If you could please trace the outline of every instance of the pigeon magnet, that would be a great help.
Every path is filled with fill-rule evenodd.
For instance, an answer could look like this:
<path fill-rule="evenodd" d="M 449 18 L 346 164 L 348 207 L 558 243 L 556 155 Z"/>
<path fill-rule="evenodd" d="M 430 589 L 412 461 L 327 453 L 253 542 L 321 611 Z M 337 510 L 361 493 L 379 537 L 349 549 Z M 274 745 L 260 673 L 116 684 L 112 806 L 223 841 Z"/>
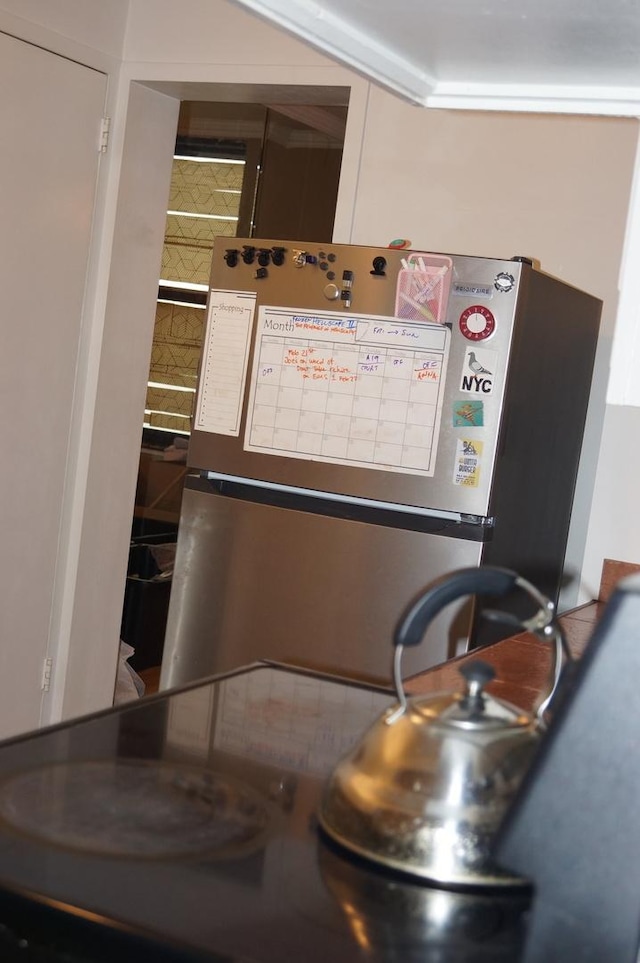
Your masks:
<path fill-rule="evenodd" d="M 496 361 L 497 357 L 495 352 L 479 349 L 476 345 L 466 349 L 461 379 L 459 387 L 461 391 L 481 396 L 485 396 L 492 393 L 496 369 Z"/>

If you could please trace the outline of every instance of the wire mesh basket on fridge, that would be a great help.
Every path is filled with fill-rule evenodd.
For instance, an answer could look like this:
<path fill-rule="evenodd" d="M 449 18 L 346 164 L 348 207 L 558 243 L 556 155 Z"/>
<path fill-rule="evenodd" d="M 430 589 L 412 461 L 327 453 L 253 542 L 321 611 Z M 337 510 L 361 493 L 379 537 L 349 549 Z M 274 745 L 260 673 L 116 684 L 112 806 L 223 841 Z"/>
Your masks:
<path fill-rule="evenodd" d="M 446 321 L 447 306 L 451 276 L 452 259 L 446 256 L 415 252 L 411 252 L 409 256 L 403 260 L 403 266 L 398 275 L 395 309 L 396 317 L 409 321 L 418 321 L 436 323 L 442 323 Z"/>

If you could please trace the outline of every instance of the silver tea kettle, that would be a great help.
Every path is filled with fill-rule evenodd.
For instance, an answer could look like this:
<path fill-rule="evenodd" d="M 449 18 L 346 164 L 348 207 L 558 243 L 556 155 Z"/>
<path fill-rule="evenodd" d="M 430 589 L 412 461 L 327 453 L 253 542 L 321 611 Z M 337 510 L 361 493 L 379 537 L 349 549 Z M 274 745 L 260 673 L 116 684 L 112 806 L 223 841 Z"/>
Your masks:
<path fill-rule="evenodd" d="M 347 849 L 376 862 L 445 886 L 519 886 L 525 881 L 502 871 L 492 860 L 491 847 L 496 832 L 527 769 L 545 728 L 545 715 L 556 692 L 564 659 L 570 658 L 563 635 L 554 618 L 554 605 L 526 580 L 510 570 L 486 566 L 458 570 L 428 586 L 399 621 L 395 634 L 394 680 L 399 702 L 374 723 L 361 742 L 338 763 L 325 787 L 319 811 L 320 824 L 328 835 Z M 507 620 L 556 644 L 550 691 L 532 715 L 484 692 L 495 673 L 492 666 L 479 660 L 463 663 L 459 671 L 467 684 L 458 692 L 445 692 L 406 699 L 401 674 L 402 647 L 419 644 L 430 621 L 451 601 L 468 594 L 504 597 L 515 588 L 525 591 L 539 608 L 529 620 L 521 621 L 503 613 L 484 613 Z"/>

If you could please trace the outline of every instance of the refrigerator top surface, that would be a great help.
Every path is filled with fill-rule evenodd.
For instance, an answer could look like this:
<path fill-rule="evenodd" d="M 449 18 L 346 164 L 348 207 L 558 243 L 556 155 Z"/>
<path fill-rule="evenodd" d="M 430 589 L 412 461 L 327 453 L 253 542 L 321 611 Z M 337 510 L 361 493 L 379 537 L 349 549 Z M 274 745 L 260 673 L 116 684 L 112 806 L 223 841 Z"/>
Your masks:
<path fill-rule="evenodd" d="M 43 900 L 66 916 L 65 934 L 73 933 L 74 921 L 92 920 L 106 941 L 115 929 L 142 939 L 134 958 L 139 961 L 165 959 L 145 950 L 145 939 L 180 953 L 172 959 L 276 963 L 296 959 L 308 961 L 438 961 L 444 958 L 468 961 L 517 961 L 528 899 L 506 895 L 447 893 L 364 864 L 332 848 L 317 831 L 316 813 L 324 781 L 341 753 L 349 749 L 393 699 L 385 690 L 279 666 L 259 665 L 0 745 L 0 917 L 12 894 L 31 894 L 33 918 Z"/>

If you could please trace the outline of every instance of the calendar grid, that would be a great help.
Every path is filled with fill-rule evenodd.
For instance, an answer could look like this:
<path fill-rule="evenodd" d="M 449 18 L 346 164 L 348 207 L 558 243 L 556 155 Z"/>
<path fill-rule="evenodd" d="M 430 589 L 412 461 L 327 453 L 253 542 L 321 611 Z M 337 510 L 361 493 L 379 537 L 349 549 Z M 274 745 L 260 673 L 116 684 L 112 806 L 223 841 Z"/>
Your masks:
<path fill-rule="evenodd" d="M 432 474 L 434 461 L 448 341 L 441 326 L 428 325 L 400 326 L 394 320 L 366 318 L 346 329 L 331 329 L 326 323 L 313 328 L 314 315 L 294 314 L 299 326 L 281 323 L 268 325 L 269 308 L 263 308 L 261 314 L 253 371 L 245 449 L 382 469 Z M 402 344 L 411 337 L 419 341 L 419 347 L 406 347 Z"/>

